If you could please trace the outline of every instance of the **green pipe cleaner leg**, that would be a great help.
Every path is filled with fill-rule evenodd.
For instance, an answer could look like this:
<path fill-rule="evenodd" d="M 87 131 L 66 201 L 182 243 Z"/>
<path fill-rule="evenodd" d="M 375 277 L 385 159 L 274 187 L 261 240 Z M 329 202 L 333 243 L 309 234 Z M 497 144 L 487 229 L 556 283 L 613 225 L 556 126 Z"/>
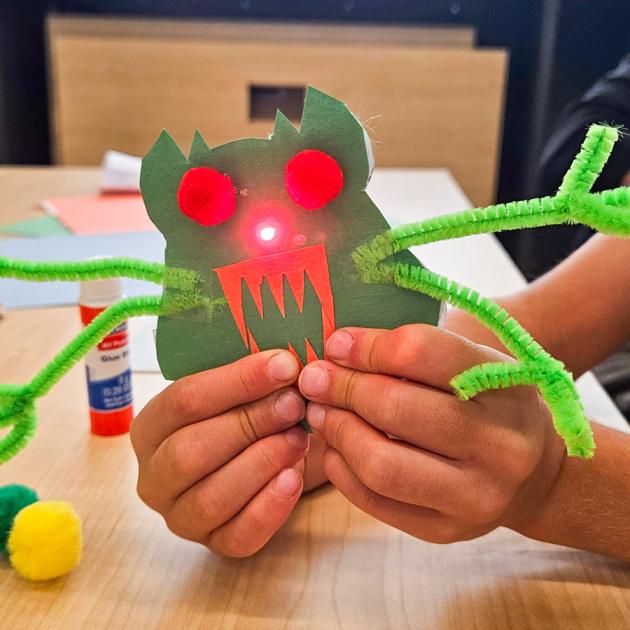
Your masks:
<path fill-rule="evenodd" d="M 481 392 L 493 389 L 501 389 L 521 385 L 533 385 L 538 386 L 550 409 L 554 426 L 558 434 L 562 436 L 569 454 L 584 457 L 591 457 L 595 447 L 591 430 L 580 399 L 571 376 L 564 368 L 561 362 L 556 361 L 556 367 L 552 363 L 545 370 L 538 362 L 528 363 L 488 363 L 472 367 L 452 379 L 451 384 L 458 397 L 463 400 L 469 400 Z"/>
<path fill-rule="evenodd" d="M 0 463 L 7 461 L 23 448 L 36 430 L 35 400 L 47 393 L 64 374 L 95 345 L 99 343 L 111 330 L 129 318 L 142 315 L 160 315 L 194 308 L 203 307 L 210 319 L 221 300 L 213 300 L 203 295 L 200 276 L 196 271 L 130 258 L 100 258 L 92 260 L 67 262 L 36 262 L 0 257 L 0 276 L 36 282 L 58 281 L 80 281 L 116 277 L 134 278 L 162 285 L 171 290 L 162 297 L 140 297 L 125 299 L 111 306 L 101 313 L 46 365 L 40 371 L 30 383 L 23 385 L 0 385 L 0 429 L 12 428 L 0 438 Z"/>
<path fill-rule="evenodd" d="M 573 160 L 567 172 L 563 178 L 561 185 L 558 191 L 558 196 L 577 193 L 588 193 L 605 165 L 619 136 L 618 128 L 601 125 L 592 125 L 589 129 L 585 139 L 577 155 Z"/>
<path fill-rule="evenodd" d="M 35 282 L 64 281 L 81 281 L 105 278 L 122 277 L 147 281 L 186 293 L 198 295 L 200 279 L 198 272 L 183 268 L 166 266 L 160 263 L 125 257 L 98 258 L 82 261 L 66 261 L 38 262 L 0 257 L 0 276 Z"/>
<path fill-rule="evenodd" d="M 564 365 L 544 350 L 518 322 L 496 303 L 457 283 L 421 267 L 397 264 L 389 267 L 392 274 L 392 282 L 398 286 L 427 294 L 472 314 L 497 335 L 506 348 L 518 359 L 519 363 L 489 363 L 475 366 L 455 377 L 451 383 L 459 398 L 466 400 L 483 391 L 520 385 L 537 385 L 550 410 L 555 428 L 564 441 L 569 454 L 588 458 L 593 455 L 595 446 L 590 426 L 571 375 L 564 369 Z"/>
<path fill-rule="evenodd" d="M 499 362 L 501 363 L 486 363 L 474 366 L 454 377 L 451 381 L 451 385 L 461 400 L 468 400 L 485 391 L 492 389 L 499 389 L 522 385 L 533 385 L 540 381 L 544 376 L 537 364 L 525 363 Z"/>
<path fill-rule="evenodd" d="M 475 316 L 496 335 L 517 360 L 516 364 L 486 364 L 474 367 L 455 377 L 452 382 L 456 394 L 463 399 L 468 399 L 485 390 L 528 384 L 536 385 L 550 408 L 555 428 L 564 440 L 569 455 L 591 457 L 595 447 L 591 429 L 571 375 L 529 335 L 521 325 L 496 303 L 459 284 L 422 267 L 384 262 L 395 254 L 410 247 L 474 234 L 566 223 L 581 222 L 607 234 L 630 237 L 630 194 L 624 187 L 599 193 L 589 191 L 605 164 L 618 137 L 618 129 L 594 124 L 589 130 L 581 148 L 564 178 L 556 196 L 473 209 L 398 227 L 376 237 L 353 252 L 353 260 L 362 280 L 373 283 L 391 283 L 442 300 Z"/>
<path fill-rule="evenodd" d="M 97 258 L 90 260 L 66 262 L 38 262 L 0 257 L 0 277 L 7 277 L 34 282 L 63 281 L 77 281 L 117 277 L 124 277 L 144 280 L 158 284 L 162 284 L 165 274 L 165 266 L 160 263 L 149 262 L 131 258 Z"/>
<path fill-rule="evenodd" d="M 0 430 L 12 425 L 11 430 L 0 439 L 0 463 L 4 463 L 23 448 L 34 434 L 36 429 L 36 417 L 34 405 L 28 394 L 28 386 L 8 385 L 0 385 L 0 410 L 10 407 L 13 411 L 11 417 L 6 417 L 0 420 Z"/>
<path fill-rule="evenodd" d="M 0 428 L 12 427 L 10 431 L 0 439 L 0 463 L 4 463 L 22 449 L 33 435 L 36 427 L 35 400 L 48 392 L 55 383 L 93 347 L 101 341 L 115 328 L 129 318 L 145 315 L 159 315 L 162 311 L 162 299 L 158 296 L 127 298 L 109 307 L 101 313 L 55 356 L 34 378 L 30 383 L 23 385 L 0 385 Z"/>

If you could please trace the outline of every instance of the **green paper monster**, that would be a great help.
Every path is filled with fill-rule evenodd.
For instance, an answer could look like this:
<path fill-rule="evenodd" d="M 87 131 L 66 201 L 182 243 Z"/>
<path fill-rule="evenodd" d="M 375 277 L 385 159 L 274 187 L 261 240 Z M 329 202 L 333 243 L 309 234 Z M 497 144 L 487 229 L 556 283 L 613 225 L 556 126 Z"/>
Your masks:
<path fill-rule="evenodd" d="M 370 141 L 362 125 L 341 101 L 308 87 L 299 131 L 278 111 L 272 135 L 267 139 L 248 138 L 209 148 L 198 131 L 195 135 L 188 159 L 164 131 L 142 162 L 141 188 L 149 216 L 166 238 L 166 266 L 196 271 L 205 306 L 160 316 L 157 331 L 158 358 L 164 376 L 171 379 L 230 362 L 252 351 L 274 348 L 290 348 L 303 362 L 324 357 L 324 342 L 334 329 L 349 325 L 391 328 L 410 322 L 438 322 L 441 303 L 427 296 L 387 285 L 367 284 L 360 279 L 350 257 L 353 249 L 390 227 L 365 190 L 373 167 Z M 293 181 L 286 165 L 298 155 L 305 159 Z M 181 298 L 182 289 L 167 287 L 164 295 L 177 303 Z M 405 251 L 397 254 L 398 261 L 419 265 L 413 254 Z M 317 191 L 332 176 L 334 191 Z M 302 197 L 310 192 L 325 198 L 313 201 Z"/>
<path fill-rule="evenodd" d="M 46 394 L 72 366 L 111 331 L 131 317 L 158 314 L 158 355 L 164 374 L 171 379 L 232 360 L 258 349 L 287 346 L 304 361 L 324 356 L 324 340 L 335 328 L 347 325 L 392 327 L 409 322 L 437 322 L 441 300 L 469 313 L 491 330 L 516 359 L 475 365 L 453 377 L 450 383 L 457 398 L 466 401 L 487 390 L 534 384 L 549 407 L 556 431 L 563 439 L 569 455 L 589 458 L 595 449 L 592 431 L 571 374 L 497 303 L 419 264 L 408 248 L 474 234 L 579 222 L 606 234 L 630 238 L 630 188 L 624 186 L 595 193 L 590 191 L 620 135 L 617 128 L 592 124 L 556 195 L 471 209 L 390 229 L 364 190 L 371 171 L 371 149 L 362 126 L 341 102 L 309 88 L 299 133 L 280 113 L 270 139 L 245 139 L 210 149 L 197 133 L 188 160 L 167 134 L 163 134 L 143 162 L 142 189 L 150 216 L 167 238 L 166 265 L 127 257 L 92 260 L 38 262 L 0 257 L 0 277 L 38 282 L 126 277 L 161 284 L 163 295 L 125 298 L 104 310 L 26 384 L 0 384 L 0 428 L 10 428 L 0 438 L 0 464 L 22 450 L 36 430 L 35 400 Z"/>

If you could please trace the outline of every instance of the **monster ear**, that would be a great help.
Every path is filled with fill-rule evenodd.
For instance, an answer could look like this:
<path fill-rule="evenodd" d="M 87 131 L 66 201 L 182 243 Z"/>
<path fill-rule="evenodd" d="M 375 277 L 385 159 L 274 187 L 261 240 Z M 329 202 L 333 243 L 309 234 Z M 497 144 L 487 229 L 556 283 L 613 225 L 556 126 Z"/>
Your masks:
<path fill-rule="evenodd" d="M 140 186 L 146 208 L 150 218 L 159 230 L 164 234 L 168 232 L 172 226 L 174 221 L 181 221 L 180 213 L 173 210 L 177 208 L 176 195 L 181 178 L 189 166 L 186 157 L 170 135 L 166 131 L 162 131 L 156 142 L 142 160 L 140 180 Z"/>
<path fill-rule="evenodd" d="M 206 164 L 210 155 L 210 149 L 207 144 L 200 131 L 197 128 L 194 133 L 188 160 L 191 166 L 200 166 Z"/>
<path fill-rule="evenodd" d="M 285 115 L 279 110 L 277 109 L 274 127 L 271 137 L 272 138 L 282 143 L 289 143 L 292 139 L 293 141 L 299 137 L 299 132 Z"/>
<path fill-rule="evenodd" d="M 369 140 L 363 127 L 357 118 L 344 103 L 309 85 L 306 92 L 303 114 L 300 129 L 301 143 L 307 148 L 321 150 L 333 157 L 340 165 L 344 174 L 344 187 L 351 190 L 363 190 L 368 183 L 373 165 Z"/>

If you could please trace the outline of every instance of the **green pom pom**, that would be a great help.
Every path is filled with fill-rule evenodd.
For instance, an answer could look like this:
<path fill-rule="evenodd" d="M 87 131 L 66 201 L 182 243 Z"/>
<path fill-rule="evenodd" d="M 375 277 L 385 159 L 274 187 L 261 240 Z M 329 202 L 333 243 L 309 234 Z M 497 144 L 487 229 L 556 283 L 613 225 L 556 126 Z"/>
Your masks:
<path fill-rule="evenodd" d="M 26 486 L 18 484 L 12 484 L 0 487 L 0 552 L 7 555 L 7 541 L 15 516 L 25 507 L 39 500 L 38 495 L 34 490 Z"/>

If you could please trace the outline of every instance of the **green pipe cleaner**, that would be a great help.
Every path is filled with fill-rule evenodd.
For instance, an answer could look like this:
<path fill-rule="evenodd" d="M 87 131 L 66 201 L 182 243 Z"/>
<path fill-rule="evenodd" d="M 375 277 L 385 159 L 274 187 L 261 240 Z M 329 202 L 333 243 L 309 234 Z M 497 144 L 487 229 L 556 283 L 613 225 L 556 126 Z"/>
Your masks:
<path fill-rule="evenodd" d="M 9 460 L 23 448 L 34 434 L 37 421 L 34 401 L 48 392 L 70 368 L 108 335 L 114 329 L 129 318 L 147 315 L 171 314 L 203 306 L 210 319 L 214 308 L 224 300 L 212 300 L 201 293 L 199 275 L 191 270 L 130 258 L 101 258 L 84 261 L 62 262 L 36 262 L 0 257 L 0 276 L 36 282 L 59 281 L 81 281 L 115 277 L 126 277 L 163 285 L 172 291 L 161 296 L 146 296 L 126 298 L 110 306 L 96 317 L 46 365 L 38 372 L 31 382 L 23 385 L 0 385 L 0 429 L 11 427 L 10 431 L 0 439 L 0 464 Z"/>
<path fill-rule="evenodd" d="M 126 298 L 103 311 L 48 363 L 41 369 L 30 383 L 23 385 L 0 385 L 0 429 L 13 425 L 8 434 L 0 438 L 0 463 L 4 463 L 20 451 L 34 434 L 36 426 L 35 399 L 45 395 L 60 378 L 93 347 L 101 341 L 116 327 L 131 317 L 146 315 L 158 315 L 161 311 L 161 298 L 157 296 Z"/>
<path fill-rule="evenodd" d="M 630 236 L 630 194 L 628 188 L 623 187 L 592 194 L 590 189 L 608 159 L 619 133 L 616 128 L 595 124 L 589 129 L 580 151 L 565 176 L 557 194 L 553 196 L 473 209 L 395 228 L 380 235 L 353 251 L 353 259 L 362 280 L 373 283 L 388 283 L 427 294 L 472 314 L 491 330 L 517 359 L 517 363 L 489 363 L 475 366 L 454 377 L 450 383 L 459 399 L 467 400 L 486 390 L 522 385 L 536 385 L 549 407 L 556 430 L 565 442 L 568 454 L 588 458 L 594 454 L 595 446 L 591 429 L 572 377 L 561 362 L 545 351 L 514 318 L 496 303 L 472 290 L 422 267 L 385 261 L 398 252 L 414 246 L 481 233 L 567 223 L 582 223 L 604 233 L 625 237 Z"/>
<path fill-rule="evenodd" d="M 474 291 L 422 267 L 386 261 L 395 254 L 410 247 L 474 234 L 564 223 L 581 222 L 609 235 L 630 236 L 630 192 L 624 187 L 592 194 L 590 189 L 607 160 L 618 137 L 617 129 L 599 125 L 592 125 L 556 196 L 478 208 L 396 228 L 379 235 L 353 252 L 353 260 L 363 281 L 373 283 L 392 283 L 400 287 L 425 293 L 469 312 L 494 332 L 516 359 L 517 363 L 489 363 L 475 366 L 452 379 L 452 386 L 460 399 L 467 400 L 486 390 L 522 385 L 536 385 L 550 408 L 555 428 L 564 440 L 569 454 L 591 458 L 595 447 L 591 430 L 572 378 L 562 363 L 551 356 L 500 306 Z M 0 440 L 0 463 L 7 461 L 23 448 L 36 430 L 35 400 L 46 393 L 80 359 L 123 321 L 135 316 L 169 314 L 199 307 L 205 308 L 210 319 L 214 308 L 225 300 L 213 300 L 203 295 L 198 274 L 193 271 L 130 258 L 108 258 L 78 262 L 33 262 L 0 257 L 0 276 L 40 282 L 55 280 L 78 281 L 112 277 L 127 277 L 149 281 L 171 289 L 160 297 L 138 297 L 125 299 L 104 310 L 26 385 L 0 385 L 0 429 L 12 427 Z"/>
<path fill-rule="evenodd" d="M 68 262 L 38 262 L 0 257 L 0 277 L 7 277 L 36 282 L 61 281 L 78 281 L 117 277 L 124 277 L 143 280 L 158 284 L 162 284 L 165 274 L 165 266 L 160 263 L 154 263 L 132 258 L 98 258 L 84 261 Z"/>

